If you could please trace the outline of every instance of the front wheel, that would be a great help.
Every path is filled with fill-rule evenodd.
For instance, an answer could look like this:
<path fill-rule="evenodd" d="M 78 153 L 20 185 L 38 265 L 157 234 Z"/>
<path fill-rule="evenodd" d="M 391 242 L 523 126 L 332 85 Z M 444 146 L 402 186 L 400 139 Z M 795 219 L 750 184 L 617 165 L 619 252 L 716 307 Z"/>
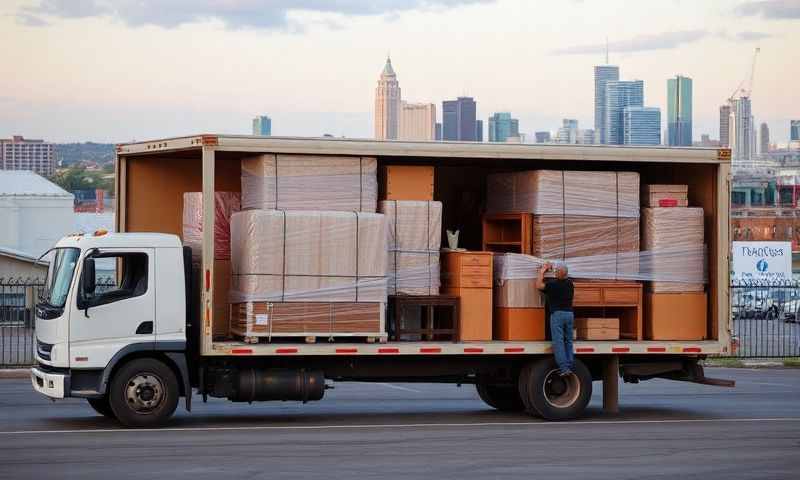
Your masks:
<path fill-rule="evenodd" d="M 129 427 L 158 427 L 168 420 L 177 408 L 179 393 L 179 388 L 176 376 L 170 368 L 160 360 L 148 359 L 134 359 L 121 367 L 112 379 L 108 396 L 113 413 L 122 424 Z"/>
<path fill-rule="evenodd" d="M 588 369 L 580 360 L 576 359 L 573 373 L 563 377 L 559 375 L 559 368 L 552 357 L 539 360 L 523 368 L 520 374 L 519 389 L 529 413 L 537 413 L 546 420 L 564 420 L 573 419 L 581 416 L 590 400 L 592 392 L 592 378 Z"/>
<path fill-rule="evenodd" d="M 91 398 L 87 399 L 89 405 L 98 413 L 106 417 L 111 418 L 116 418 L 111 408 L 108 396 L 104 396 L 97 398 Z"/>

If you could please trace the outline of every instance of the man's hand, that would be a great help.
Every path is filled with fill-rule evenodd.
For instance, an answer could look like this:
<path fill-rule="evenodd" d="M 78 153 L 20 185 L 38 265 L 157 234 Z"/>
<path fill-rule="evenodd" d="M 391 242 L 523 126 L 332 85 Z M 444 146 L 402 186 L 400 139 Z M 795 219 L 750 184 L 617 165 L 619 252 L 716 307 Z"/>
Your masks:
<path fill-rule="evenodd" d="M 549 262 L 545 262 L 540 268 L 540 272 L 542 273 L 546 273 L 552 266 L 553 265 Z"/>
<path fill-rule="evenodd" d="M 548 269 L 550 269 L 552 265 L 550 262 L 546 262 L 540 267 L 535 283 L 535 288 L 539 290 L 544 290 L 544 276 Z"/>

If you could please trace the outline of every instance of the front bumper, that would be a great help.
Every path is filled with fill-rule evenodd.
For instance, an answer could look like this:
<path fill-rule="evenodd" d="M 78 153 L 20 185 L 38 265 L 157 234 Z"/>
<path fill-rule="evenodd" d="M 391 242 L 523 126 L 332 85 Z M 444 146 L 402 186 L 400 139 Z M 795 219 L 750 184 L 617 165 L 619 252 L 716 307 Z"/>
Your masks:
<path fill-rule="evenodd" d="M 69 396 L 70 388 L 69 389 L 70 377 L 68 374 L 53 373 L 45 372 L 34 366 L 31 370 L 31 379 L 33 387 L 36 391 L 51 398 L 56 398 L 60 399 Z"/>

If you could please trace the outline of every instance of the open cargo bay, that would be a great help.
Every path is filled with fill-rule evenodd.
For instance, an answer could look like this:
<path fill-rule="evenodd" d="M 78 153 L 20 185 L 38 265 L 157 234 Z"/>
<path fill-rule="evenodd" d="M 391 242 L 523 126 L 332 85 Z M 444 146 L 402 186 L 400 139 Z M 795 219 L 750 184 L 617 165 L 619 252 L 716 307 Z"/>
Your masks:
<path fill-rule="evenodd" d="M 231 274 L 230 262 L 214 254 L 215 192 L 241 192 L 244 159 L 264 155 L 290 162 L 310 156 L 324 156 L 334 162 L 343 157 L 376 160 L 378 173 L 390 166 L 432 166 L 434 174 L 433 199 L 442 204 L 442 229 L 460 228 L 460 246 L 472 251 L 481 251 L 485 241 L 481 215 L 487 204 L 487 180 L 491 174 L 537 170 L 638 172 L 641 185 L 688 185 L 688 205 L 701 208 L 708 273 L 705 340 L 643 340 L 644 328 L 641 318 L 620 327 L 629 334 L 621 340 L 576 341 L 576 354 L 612 354 L 616 355 L 661 354 L 703 355 L 729 352 L 728 256 L 729 252 L 729 150 L 588 146 L 454 143 L 448 142 L 382 142 L 362 140 L 200 135 L 118 146 L 117 229 L 121 232 L 165 232 L 181 236 L 184 193 L 202 191 L 202 254 L 199 259 L 200 294 L 194 303 L 201 321 L 199 351 L 204 356 L 222 356 L 429 355 L 509 355 L 550 353 L 549 341 L 506 341 L 494 340 L 367 343 L 338 339 L 333 343 L 247 343 L 225 337 L 230 308 L 220 286 Z M 261 204 L 271 199 L 242 199 L 242 203 L 251 202 Z M 613 291 L 613 285 L 599 284 L 597 288 Z M 393 198 L 383 191 L 378 199 Z"/>

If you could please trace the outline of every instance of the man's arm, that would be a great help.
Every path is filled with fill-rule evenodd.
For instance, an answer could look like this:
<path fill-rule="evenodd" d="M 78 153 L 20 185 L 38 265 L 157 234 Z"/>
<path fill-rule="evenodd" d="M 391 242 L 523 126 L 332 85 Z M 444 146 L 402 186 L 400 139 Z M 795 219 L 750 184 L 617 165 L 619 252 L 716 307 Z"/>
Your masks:
<path fill-rule="evenodd" d="M 547 271 L 550 267 L 550 263 L 545 263 L 540 267 L 535 283 L 535 288 L 539 290 L 544 290 L 545 288 L 544 276 Z"/>

